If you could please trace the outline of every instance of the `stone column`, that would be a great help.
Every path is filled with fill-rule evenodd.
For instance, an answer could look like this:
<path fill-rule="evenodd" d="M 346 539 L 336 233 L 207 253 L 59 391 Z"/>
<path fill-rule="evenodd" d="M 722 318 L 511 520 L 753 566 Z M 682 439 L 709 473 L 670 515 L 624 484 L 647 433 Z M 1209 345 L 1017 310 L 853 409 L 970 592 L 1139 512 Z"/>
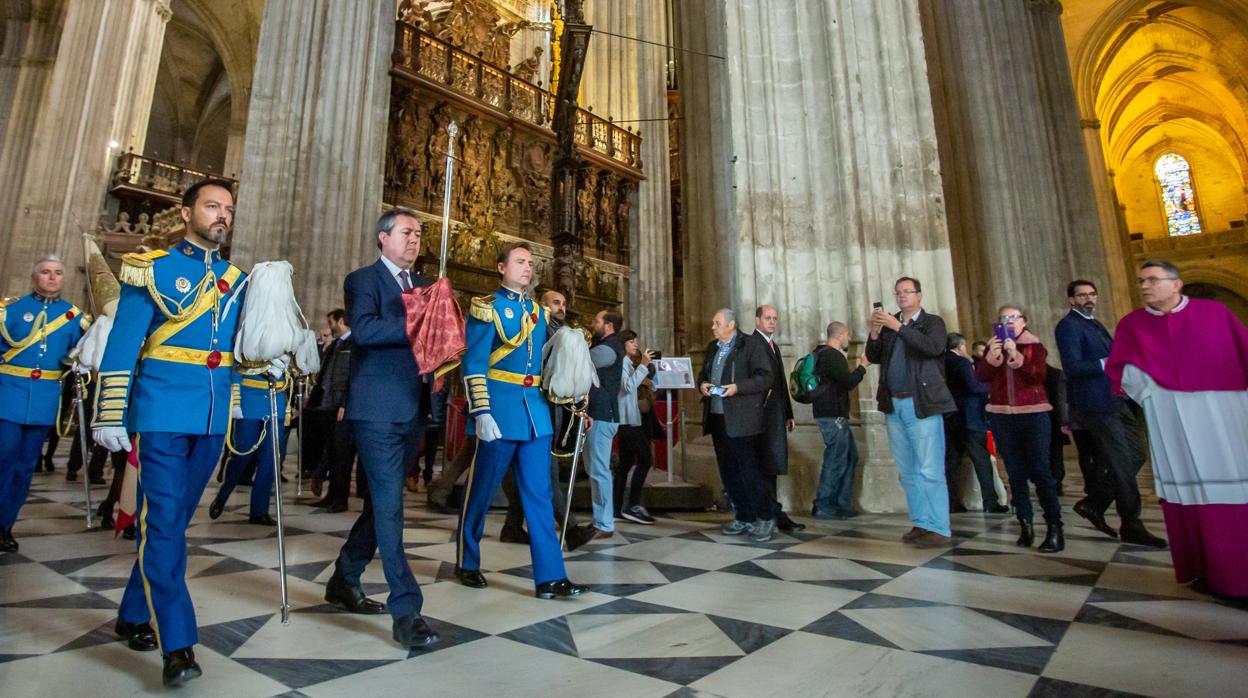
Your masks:
<path fill-rule="evenodd" d="M 683 194 L 688 241 L 685 279 L 687 318 L 692 347 L 707 339 L 710 316 L 721 305 L 738 309 L 743 331 L 752 330 L 751 308 L 765 301 L 780 310 L 780 344 L 786 365 L 820 341 L 829 320 L 847 321 L 856 340 L 864 339 L 873 300 L 893 307 L 891 292 L 895 278 L 907 274 L 922 279 L 927 310 L 949 317 L 955 312 L 954 285 L 918 0 L 844 0 L 831 4 L 798 0 L 743 0 L 721 6 L 716 3 L 676 3 L 682 48 L 723 56 L 724 60 L 684 52 L 679 68 L 682 104 Z M 874 399 L 876 369 L 858 389 L 862 420 L 856 431 L 862 455 L 860 506 L 871 511 L 904 510 L 905 504 Z M 806 509 L 813 497 L 823 446 L 808 410 L 799 405 L 799 428 L 790 438 L 790 477 L 782 479 L 783 499 L 794 512 Z M 707 463 L 698 470 L 689 470 L 713 482 Z"/>
<path fill-rule="evenodd" d="M 1128 233 L 1122 224 L 1119 204 L 1112 176 L 1108 169 L 1105 159 L 1100 121 L 1096 119 L 1081 119 L 1084 150 L 1092 173 L 1091 184 L 1096 204 L 1102 244 L 1106 255 L 1106 285 L 1112 289 L 1112 303 L 1103 304 L 1100 320 L 1113 329 L 1117 320 L 1137 307 L 1138 289 L 1132 272 L 1133 262 Z"/>
<path fill-rule="evenodd" d="M 391 81 L 388 74 L 394 33 L 395 1 L 359 2 L 352 0 L 270 0 L 266 1 L 248 115 L 233 250 L 235 261 L 248 269 L 255 261 L 285 259 L 295 267 L 295 291 L 307 317 L 312 321 L 342 303 L 342 283 L 347 273 L 378 255 L 371 230 L 381 210 L 384 157 Z"/>
<path fill-rule="evenodd" d="M 993 2 L 934 1 L 923 4 L 930 56 L 935 66 L 933 84 L 940 96 L 938 107 L 945 180 L 959 276 L 959 294 L 968 302 L 960 319 L 966 334 L 978 336 L 989 332 L 998 304 L 1013 302 L 1026 306 L 1031 327 L 1051 348 L 1054 324 L 1066 313 L 1065 285 L 1075 277 L 1106 279 L 1104 252 L 1086 157 L 1083 153 L 1073 89 L 1059 18 L 1060 6 L 1051 0 L 1001 0 Z"/>
<path fill-rule="evenodd" d="M 94 228 L 116 154 L 130 148 L 142 152 L 166 24 L 171 15 L 167 0 L 101 0 L 93 2 L 67 2 L 55 61 L 34 127 L 19 135 L 29 139 L 24 166 L 15 152 L 11 161 L 6 147 L 4 180 L 21 183 L 20 193 L 11 207 L 0 201 L 0 229 L 11 231 L 2 245 L 3 282 L 8 293 L 25 289 L 30 263 L 40 254 L 57 253 L 66 256 L 71 276 L 81 262 L 80 231 Z M 69 289 L 79 286 L 71 279 Z"/>
<path fill-rule="evenodd" d="M 638 37 L 661 45 L 667 42 L 665 0 L 618 0 L 608 3 L 589 3 L 586 8 L 587 22 L 616 36 L 595 33 L 591 38 L 582 85 L 582 101 L 601 116 L 609 116 L 640 132 L 645 180 L 639 185 L 630 223 L 630 278 L 625 313 L 630 326 L 639 332 L 643 345 L 669 351 L 674 350 L 674 320 L 671 229 L 671 191 L 667 113 L 666 78 L 666 50 L 660 46 L 624 39 L 619 36 Z"/>

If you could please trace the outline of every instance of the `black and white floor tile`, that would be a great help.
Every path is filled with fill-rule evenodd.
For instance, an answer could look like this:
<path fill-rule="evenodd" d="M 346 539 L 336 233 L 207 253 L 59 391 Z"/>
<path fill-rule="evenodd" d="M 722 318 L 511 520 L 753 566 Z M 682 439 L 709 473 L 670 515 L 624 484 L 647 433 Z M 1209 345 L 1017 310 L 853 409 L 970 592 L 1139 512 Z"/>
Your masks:
<path fill-rule="evenodd" d="M 351 616 L 323 603 L 323 585 L 356 511 L 332 515 L 313 510 L 287 486 L 287 557 L 293 618 L 286 627 L 279 622 L 274 530 L 245 523 L 246 488 L 240 488 L 221 520 L 209 521 L 206 505 L 216 486 L 212 484 L 189 530 L 188 578 L 201 630 L 197 655 L 206 674 L 181 693 L 238 696 L 438 695 L 579 696 L 606 693 L 616 696 L 967 696 L 1244 695 L 1248 680 L 1248 608 L 1212 598 L 1175 583 L 1168 554 L 1107 539 L 1068 512 L 1068 549 L 1055 556 L 1013 546 L 1016 530 L 1010 516 L 954 515 L 955 545 L 945 549 L 916 549 L 898 541 L 910 525 L 901 515 L 865 515 L 848 522 L 807 522 L 810 528 L 761 546 L 719 535 L 716 514 L 683 514 L 650 527 L 620 523 L 616 535 L 568 555 L 569 576 L 592 585 L 593 593 L 576 600 L 543 601 L 533 598 L 528 548 L 496 541 L 501 515 L 491 515 L 482 551 L 489 589 L 470 590 L 452 580 L 455 518 L 430 512 L 411 494 L 405 540 L 411 565 L 426 594 L 425 615 L 443 638 L 434 651 L 408 651 L 391 642 L 389 616 Z M 133 545 L 106 532 L 85 532 L 83 490 L 58 473 L 38 476 L 15 532 L 22 551 L 0 557 L 0 696 L 128 695 L 159 691 L 159 655 L 132 653 L 111 632 L 115 611 L 135 556 Z M 365 591 L 384 602 L 386 587 L 378 562 L 364 576 Z M 1159 508 L 1150 505 L 1145 518 L 1156 532 L 1164 531 Z"/>

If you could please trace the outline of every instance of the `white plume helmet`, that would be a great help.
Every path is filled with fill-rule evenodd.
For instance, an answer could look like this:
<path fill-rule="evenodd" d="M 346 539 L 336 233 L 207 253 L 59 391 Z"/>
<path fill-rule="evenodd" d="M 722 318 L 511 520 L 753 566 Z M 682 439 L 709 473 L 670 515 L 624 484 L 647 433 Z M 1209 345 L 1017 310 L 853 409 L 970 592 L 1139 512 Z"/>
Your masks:
<path fill-rule="evenodd" d="M 581 330 L 568 326 L 563 326 L 544 345 L 543 384 L 549 397 L 554 401 L 577 401 L 587 396 L 591 388 L 599 385 L 597 373 L 592 361 L 587 343 Z"/>
<path fill-rule="evenodd" d="M 320 356 L 316 333 L 310 329 L 302 329 L 301 338 L 297 344 L 294 354 L 296 364 L 302 373 L 306 375 L 319 373 L 320 367 Z"/>
<path fill-rule="evenodd" d="M 78 343 L 73 353 L 80 364 L 94 371 L 99 369 L 104 352 L 113 323 L 112 317 L 108 315 L 100 315 L 93 322 Z"/>
<path fill-rule="evenodd" d="M 306 342 L 307 323 L 294 296 L 293 283 L 293 267 L 287 261 L 257 262 L 245 281 L 247 287 L 235 343 L 235 350 L 244 361 L 257 362 L 269 361 L 288 354 L 297 354 Z M 298 362 L 299 369 L 307 373 L 310 367 Z"/>

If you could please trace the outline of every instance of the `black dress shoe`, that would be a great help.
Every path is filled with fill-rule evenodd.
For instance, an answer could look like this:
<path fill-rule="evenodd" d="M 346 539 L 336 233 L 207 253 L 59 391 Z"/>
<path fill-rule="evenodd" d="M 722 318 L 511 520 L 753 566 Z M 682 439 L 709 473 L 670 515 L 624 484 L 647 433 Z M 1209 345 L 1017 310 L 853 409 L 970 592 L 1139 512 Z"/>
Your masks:
<path fill-rule="evenodd" d="M 350 586 L 335 573 L 327 584 L 324 599 L 329 603 L 356 614 L 374 615 L 384 613 L 386 609 L 384 604 L 368 599 L 360 588 Z"/>
<path fill-rule="evenodd" d="M 331 503 L 327 508 L 328 513 L 342 513 L 348 511 L 348 505 L 346 501 L 342 501 Z"/>
<path fill-rule="evenodd" d="M 465 586 L 472 588 L 486 588 L 488 585 L 486 580 L 481 571 L 477 569 L 470 570 L 460 569 L 457 565 L 454 572 L 456 578 Z"/>
<path fill-rule="evenodd" d="M 1097 512 L 1090 506 L 1086 498 L 1078 501 L 1074 504 L 1072 508 L 1075 513 L 1089 522 L 1099 531 L 1112 538 L 1118 539 L 1118 533 L 1107 523 L 1103 512 Z"/>
<path fill-rule="evenodd" d="M 111 511 L 104 510 L 102 506 L 101 508 L 97 513 L 100 520 L 99 522 L 100 530 L 105 530 L 110 531 L 114 530 L 116 526 L 116 522 Z"/>
<path fill-rule="evenodd" d="M 566 578 L 542 583 L 536 587 L 535 594 L 538 598 L 550 600 L 559 597 L 574 597 L 586 593 L 591 589 L 586 585 L 575 584 Z"/>
<path fill-rule="evenodd" d="M 90 476 L 89 479 L 90 484 L 95 485 L 104 485 L 109 483 L 101 476 Z"/>
<path fill-rule="evenodd" d="M 1124 522 L 1119 531 L 1121 542 L 1126 543 L 1163 549 L 1168 547 L 1166 540 L 1151 534 L 1145 527 L 1141 520 L 1137 519 L 1133 521 Z"/>
<path fill-rule="evenodd" d="M 122 536 L 123 540 L 136 540 L 136 532 L 134 524 L 130 524 L 123 529 Z"/>
<path fill-rule="evenodd" d="M 250 524 L 266 526 L 277 526 L 277 522 L 274 518 L 267 514 L 255 515 L 249 517 L 248 521 Z"/>
<path fill-rule="evenodd" d="M 565 543 L 568 551 L 574 550 L 594 539 L 595 535 L 592 529 L 580 526 L 573 526 L 568 528 L 565 534 Z"/>
<path fill-rule="evenodd" d="M 499 538 L 500 542 L 507 543 L 515 543 L 527 545 L 531 542 L 529 535 L 524 529 L 517 527 L 505 526 L 500 532 Z"/>
<path fill-rule="evenodd" d="M 1010 511 L 1009 507 L 1005 505 L 998 505 L 993 505 L 985 509 L 985 514 L 1008 514 Z"/>
<path fill-rule="evenodd" d="M 78 480 L 78 476 L 76 472 L 72 471 L 68 471 L 66 474 L 65 479 L 68 482 L 75 482 Z"/>
<path fill-rule="evenodd" d="M 781 512 L 776 516 L 776 526 L 779 530 L 788 532 L 791 531 L 801 531 L 805 529 L 807 525 L 792 520 L 787 513 Z"/>
<path fill-rule="evenodd" d="M 415 649 L 427 648 L 439 642 L 440 637 L 418 613 L 401 618 L 395 619 L 393 623 L 393 639 L 402 646 Z"/>
<path fill-rule="evenodd" d="M 19 548 L 19 544 L 13 536 L 10 528 L 0 529 L 0 552 L 18 552 Z"/>
<path fill-rule="evenodd" d="M 137 651 L 150 651 L 158 648 L 155 632 L 150 623 L 141 623 L 137 624 L 125 622 L 119 619 L 115 625 L 115 632 L 119 638 L 126 640 L 130 649 Z"/>
<path fill-rule="evenodd" d="M 1030 547 L 1034 542 L 1034 529 L 1032 521 L 1019 518 L 1020 531 L 1020 535 L 1015 544 L 1020 547 Z"/>
<path fill-rule="evenodd" d="M 215 497 L 208 510 L 210 519 L 215 520 L 219 518 L 223 512 L 224 501 Z"/>
<path fill-rule="evenodd" d="M 192 648 L 184 648 L 164 655 L 164 666 L 162 675 L 163 685 L 167 687 L 174 687 L 181 686 L 193 679 L 202 676 L 202 670 L 196 662 Z"/>
<path fill-rule="evenodd" d="M 949 513 L 965 513 L 968 511 L 966 507 L 959 503 L 957 504 L 951 504 L 950 506 Z"/>
<path fill-rule="evenodd" d="M 1064 550 L 1065 544 L 1062 524 L 1056 524 L 1047 526 L 1046 536 L 1044 540 L 1038 548 L 1039 552 L 1048 553 L 1055 553 Z"/>

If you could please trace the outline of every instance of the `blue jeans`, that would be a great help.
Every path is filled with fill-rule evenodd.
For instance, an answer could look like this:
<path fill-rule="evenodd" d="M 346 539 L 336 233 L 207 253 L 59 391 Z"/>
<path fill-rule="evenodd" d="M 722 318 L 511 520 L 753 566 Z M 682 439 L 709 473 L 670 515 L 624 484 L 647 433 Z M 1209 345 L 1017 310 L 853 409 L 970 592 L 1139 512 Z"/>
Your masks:
<path fill-rule="evenodd" d="M 899 469 L 899 478 L 907 499 L 910 518 L 914 526 L 947 536 L 951 534 L 949 519 L 949 504 L 944 465 L 944 428 L 942 415 L 934 415 L 921 419 L 916 417 L 913 398 L 893 398 L 894 412 L 885 416 L 891 451 Z"/>
<path fill-rule="evenodd" d="M 1033 512 L 1028 483 L 1034 483 L 1047 525 L 1061 525 L 1061 506 L 1056 483 L 1050 467 L 1051 422 L 1049 412 L 1025 414 L 989 414 L 989 420 L 1007 471 L 1015 514 L 1021 520 L 1032 521 Z"/>
<path fill-rule="evenodd" d="M 41 448 L 51 429 L 52 425 L 27 425 L 0 419 L 0 528 L 12 528 L 16 521 L 20 510 L 28 497 L 32 477 L 40 456 Z"/>
<path fill-rule="evenodd" d="M 814 513 L 829 513 L 839 510 L 852 511 L 852 500 L 854 480 L 859 459 L 855 441 L 849 425 L 849 419 L 844 417 L 829 418 L 816 418 L 825 446 L 822 466 L 814 502 Z"/>
<path fill-rule="evenodd" d="M 591 485 L 594 528 L 604 531 L 614 531 L 613 492 L 613 479 L 610 463 L 612 444 L 619 427 L 618 423 L 595 420 L 586 437 Z"/>

